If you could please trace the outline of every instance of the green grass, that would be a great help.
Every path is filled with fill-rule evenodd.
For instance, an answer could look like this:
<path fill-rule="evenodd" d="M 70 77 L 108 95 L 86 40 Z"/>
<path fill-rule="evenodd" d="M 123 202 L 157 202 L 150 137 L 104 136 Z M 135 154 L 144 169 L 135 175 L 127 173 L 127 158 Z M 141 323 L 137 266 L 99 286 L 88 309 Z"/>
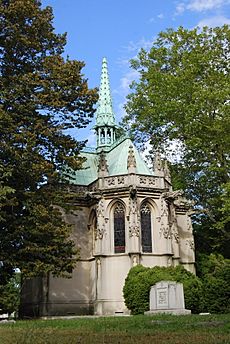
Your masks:
<path fill-rule="evenodd" d="M 13 324 L 4 324 L 0 325 L 0 344 L 102 344 L 128 344 L 132 343 L 145 344 L 230 344 L 230 314 L 226 315 L 207 315 L 203 316 L 199 315 L 174 316 L 170 315 L 144 316 L 116 317 L 81 318 L 71 319 L 18 321 Z"/>

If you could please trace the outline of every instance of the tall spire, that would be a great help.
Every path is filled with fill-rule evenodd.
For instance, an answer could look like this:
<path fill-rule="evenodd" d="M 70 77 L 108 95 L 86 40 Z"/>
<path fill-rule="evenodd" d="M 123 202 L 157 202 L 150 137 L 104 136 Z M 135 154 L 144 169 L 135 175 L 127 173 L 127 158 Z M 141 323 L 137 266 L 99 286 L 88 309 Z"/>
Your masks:
<path fill-rule="evenodd" d="M 115 124 L 115 120 L 112 106 L 112 102 L 110 90 L 109 78 L 106 58 L 103 58 L 102 64 L 101 81 L 100 85 L 99 96 L 98 107 L 96 113 L 96 125 L 100 126 L 107 125 L 113 125 Z"/>
<path fill-rule="evenodd" d="M 105 148 L 110 146 L 115 140 L 115 134 L 116 128 L 115 119 L 112 106 L 112 101 L 109 82 L 109 78 L 106 58 L 103 58 L 102 64 L 101 81 L 100 85 L 99 94 L 98 106 L 96 112 L 96 124 L 94 128 L 97 134 L 97 148 Z"/>

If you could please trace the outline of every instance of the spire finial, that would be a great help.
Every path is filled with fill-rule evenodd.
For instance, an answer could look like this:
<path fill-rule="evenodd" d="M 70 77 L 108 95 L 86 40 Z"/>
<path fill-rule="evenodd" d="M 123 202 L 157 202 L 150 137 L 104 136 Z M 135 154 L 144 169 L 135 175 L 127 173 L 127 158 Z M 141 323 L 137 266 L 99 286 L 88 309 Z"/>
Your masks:
<path fill-rule="evenodd" d="M 112 105 L 112 101 L 110 89 L 109 78 L 106 58 L 104 57 L 102 61 L 101 84 L 100 82 L 99 96 L 98 107 L 96 113 L 96 125 L 100 126 L 107 125 L 112 126 L 115 124 L 115 120 Z"/>
<path fill-rule="evenodd" d="M 107 66 L 107 62 L 106 58 L 103 58 L 102 63 L 101 81 L 100 85 L 99 94 L 98 106 L 96 112 L 96 124 L 93 128 L 96 130 L 97 138 L 97 148 L 100 149 L 102 148 L 105 149 L 109 147 L 113 144 L 116 139 L 116 129 L 117 127 L 115 123 L 115 119 L 112 106 L 112 102 L 110 90 L 108 70 Z"/>

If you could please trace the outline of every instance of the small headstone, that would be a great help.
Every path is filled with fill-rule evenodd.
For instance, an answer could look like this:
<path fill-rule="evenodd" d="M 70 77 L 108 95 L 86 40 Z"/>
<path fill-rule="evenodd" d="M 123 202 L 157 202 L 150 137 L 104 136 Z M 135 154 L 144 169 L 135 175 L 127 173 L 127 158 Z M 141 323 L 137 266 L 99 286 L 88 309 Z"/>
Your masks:
<path fill-rule="evenodd" d="M 150 310 L 144 313 L 148 315 L 159 313 L 164 313 L 179 314 L 177 315 L 184 314 L 191 314 L 191 310 L 185 309 L 184 299 L 183 284 L 172 281 L 161 281 L 152 286 L 150 292 Z"/>

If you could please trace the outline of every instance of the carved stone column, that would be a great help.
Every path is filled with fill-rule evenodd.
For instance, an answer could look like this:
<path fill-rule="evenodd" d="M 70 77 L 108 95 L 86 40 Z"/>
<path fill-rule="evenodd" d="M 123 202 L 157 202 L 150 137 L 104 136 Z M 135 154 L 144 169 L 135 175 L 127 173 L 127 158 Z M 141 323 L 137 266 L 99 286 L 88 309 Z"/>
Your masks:
<path fill-rule="evenodd" d="M 137 192 L 135 187 L 131 186 L 130 189 L 129 203 L 128 216 L 128 225 L 129 231 L 130 245 L 130 252 L 136 252 L 134 253 L 140 252 L 140 218 L 138 209 L 137 198 L 136 192 Z"/>
<path fill-rule="evenodd" d="M 108 176 L 109 174 L 108 166 L 106 158 L 106 156 L 103 150 L 102 150 L 99 156 L 98 167 L 99 186 L 99 190 L 100 189 L 104 187 L 104 177 Z"/>
<path fill-rule="evenodd" d="M 171 203 L 170 206 L 170 223 L 172 246 L 173 255 L 173 259 L 179 260 L 180 256 L 180 240 L 178 228 L 177 220 L 176 216 L 175 207 L 173 203 Z"/>
<path fill-rule="evenodd" d="M 95 245 L 94 244 L 95 250 L 94 254 L 97 255 L 102 254 L 102 241 L 106 231 L 105 226 L 105 217 L 104 200 L 102 197 L 98 202 L 96 210 L 97 220 L 97 224 L 94 235 Z"/>
<path fill-rule="evenodd" d="M 193 233 L 192 224 L 190 214 L 191 216 L 191 213 L 188 209 L 185 213 L 185 210 L 184 212 L 180 211 L 177 215 L 177 221 L 180 227 L 180 233 L 181 237 L 180 242 L 181 262 L 185 267 L 189 265 L 191 266 L 194 264 L 195 260 L 195 249 Z M 189 268 L 190 272 L 194 272 L 196 270 L 193 268 Z"/>
<path fill-rule="evenodd" d="M 169 219 L 169 208 L 168 204 L 165 199 L 164 196 L 161 196 L 160 201 L 161 210 L 160 211 L 160 246 L 162 250 L 162 253 L 171 254 L 172 254 L 172 237 Z"/>

